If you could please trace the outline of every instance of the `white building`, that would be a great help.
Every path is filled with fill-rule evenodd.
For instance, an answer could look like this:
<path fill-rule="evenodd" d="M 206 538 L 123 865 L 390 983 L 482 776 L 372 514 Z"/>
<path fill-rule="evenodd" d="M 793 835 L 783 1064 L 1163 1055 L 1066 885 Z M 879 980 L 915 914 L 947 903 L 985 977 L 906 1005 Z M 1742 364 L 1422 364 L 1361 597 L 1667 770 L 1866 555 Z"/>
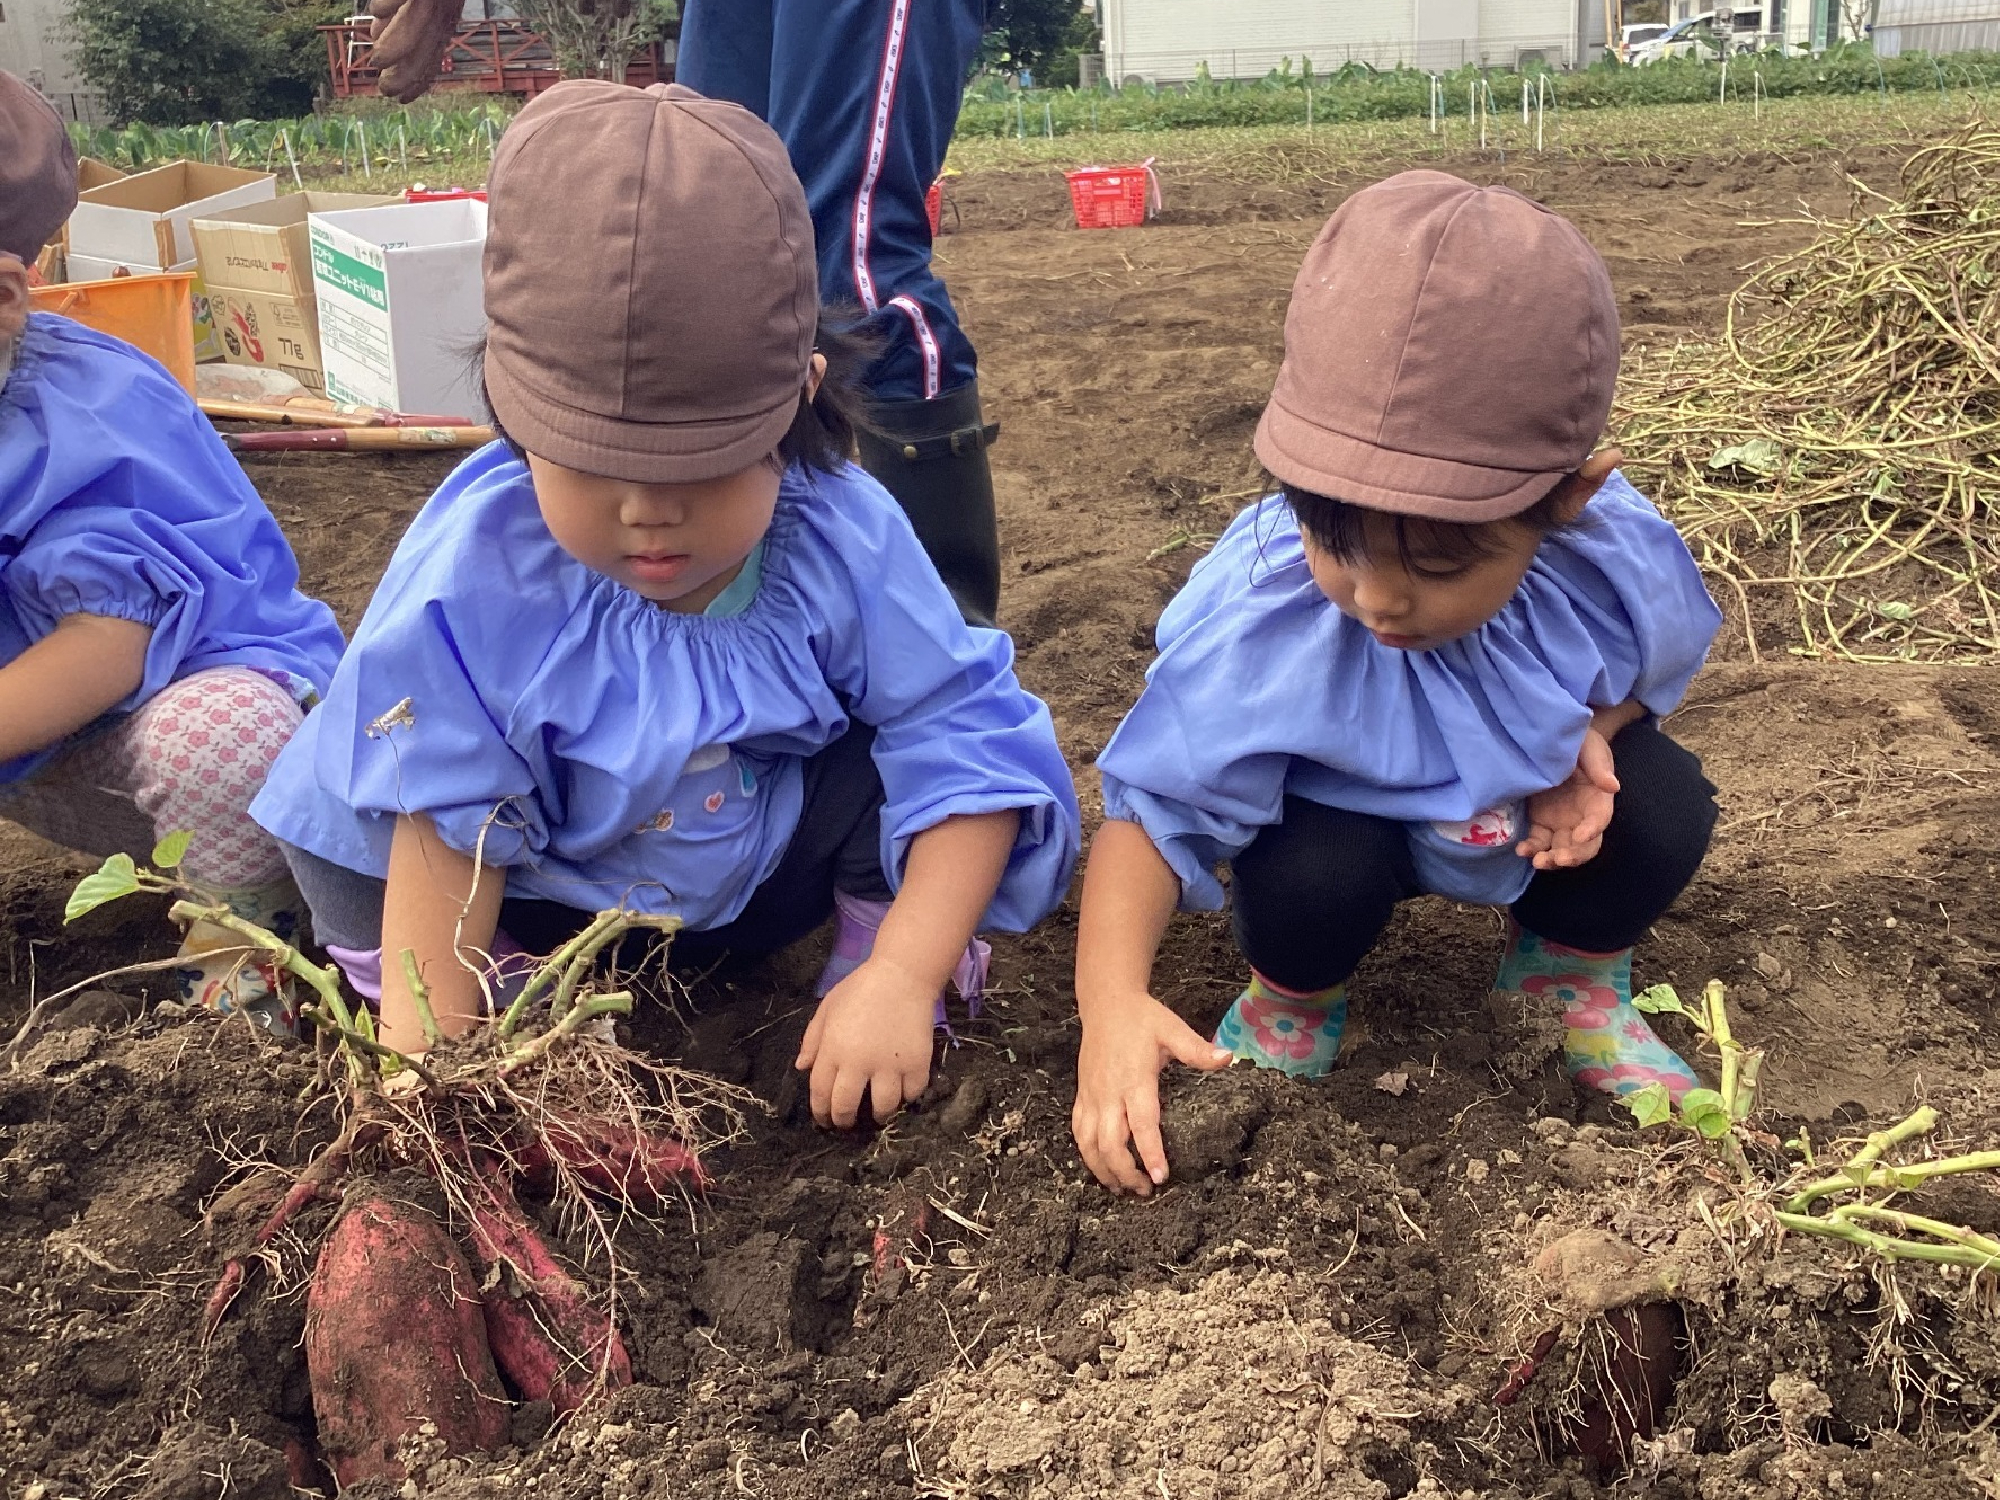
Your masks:
<path fill-rule="evenodd" d="M 67 11 L 67 0 L 0 0 L 0 69 L 24 78 L 51 97 L 65 118 L 97 121 L 97 97 L 74 71 L 68 55 L 68 44 L 59 27 Z"/>
<path fill-rule="evenodd" d="M 1857 5 L 1850 0 L 1788 0 L 1751 0 L 1731 6 L 1724 0 L 1671 0 L 1668 17 L 1676 22 L 1723 9 L 1730 13 L 1732 30 L 1762 37 L 1761 45 L 1781 45 L 1789 54 L 1804 50 L 1816 52 L 1854 35 L 1849 22 L 1849 9 L 1864 16 L 1868 8 L 1867 0 Z M 1939 9 L 1958 8 L 1952 0 L 1919 0 L 1918 8 Z M 1972 7 L 2000 16 L 2000 0 L 1987 0 Z M 1875 0 L 1886 13 L 1896 0 Z"/>
<path fill-rule="evenodd" d="M 1872 34 L 1877 54 L 1885 57 L 1920 51 L 1936 56 L 1961 51 L 2000 51 L 2000 0 L 1879 0 Z"/>
<path fill-rule="evenodd" d="M 1194 77 L 1203 63 L 1214 78 L 1258 78 L 1289 58 L 1295 70 L 1308 58 L 1317 72 L 1330 72 L 1353 60 L 1381 68 L 1403 65 L 1445 71 L 1469 64 L 1509 67 L 1536 60 L 1556 68 L 1587 65 L 1603 54 L 1608 6 L 1604 0 L 1101 0 L 1105 75 L 1115 83 L 1135 78 L 1171 83 Z"/>

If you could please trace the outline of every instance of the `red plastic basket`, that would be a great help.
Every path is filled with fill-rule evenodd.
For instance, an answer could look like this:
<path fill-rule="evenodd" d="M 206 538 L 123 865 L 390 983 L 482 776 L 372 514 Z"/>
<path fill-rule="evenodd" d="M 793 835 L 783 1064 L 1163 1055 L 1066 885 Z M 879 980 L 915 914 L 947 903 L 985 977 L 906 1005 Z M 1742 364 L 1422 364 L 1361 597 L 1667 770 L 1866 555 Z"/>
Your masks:
<path fill-rule="evenodd" d="M 932 183 L 925 196 L 925 207 L 931 235 L 934 240 L 940 234 L 942 202 L 942 184 L 941 179 Z"/>
<path fill-rule="evenodd" d="M 486 201 L 488 193 L 484 190 L 446 189 L 440 190 L 430 190 L 412 187 L 404 192 L 405 202 L 412 203 L 451 201 L 469 199 Z"/>
<path fill-rule="evenodd" d="M 1153 158 L 1132 166 L 1082 168 L 1066 174 L 1078 228 L 1083 229 L 1138 227 L 1161 208 L 1161 196 L 1157 177 L 1153 170 Z"/>

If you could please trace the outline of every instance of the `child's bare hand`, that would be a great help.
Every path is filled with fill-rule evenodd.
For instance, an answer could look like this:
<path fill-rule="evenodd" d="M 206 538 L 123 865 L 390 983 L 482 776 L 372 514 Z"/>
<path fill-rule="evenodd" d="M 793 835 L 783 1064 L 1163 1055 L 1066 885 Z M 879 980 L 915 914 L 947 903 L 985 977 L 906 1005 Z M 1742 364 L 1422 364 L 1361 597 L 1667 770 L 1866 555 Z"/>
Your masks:
<path fill-rule="evenodd" d="M 932 1058 L 937 986 L 928 986 L 876 958 L 864 963 L 826 995 L 809 1025 L 795 1067 L 810 1073 L 809 1092 L 812 1114 L 817 1123 L 849 1129 L 856 1124 L 864 1100 L 871 1100 L 874 1120 L 885 1123 L 904 1103 L 915 1100 L 927 1085 Z"/>
<path fill-rule="evenodd" d="M 1572 868 L 1585 864 L 1597 855 L 1614 810 L 1616 792 L 1620 790 L 1609 741 L 1595 728 L 1587 729 L 1576 768 L 1564 782 L 1530 798 L 1527 805 L 1530 828 L 1528 837 L 1516 846 L 1519 854 L 1532 860 L 1537 870 Z"/>
<path fill-rule="evenodd" d="M 1093 1175 L 1110 1190 L 1145 1196 L 1168 1178 L 1168 1165 L 1160 1129 L 1159 1074 L 1170 1060 L 1208 1072 L 1228 1066 L 1233 1055 L 1202 1037 L 1151 995 L 1140 995 L 1123 1005 L 1093 1008 L 1092 1021 L 1084 1025 L 1072 1127 L 1081 1156 Z"/>

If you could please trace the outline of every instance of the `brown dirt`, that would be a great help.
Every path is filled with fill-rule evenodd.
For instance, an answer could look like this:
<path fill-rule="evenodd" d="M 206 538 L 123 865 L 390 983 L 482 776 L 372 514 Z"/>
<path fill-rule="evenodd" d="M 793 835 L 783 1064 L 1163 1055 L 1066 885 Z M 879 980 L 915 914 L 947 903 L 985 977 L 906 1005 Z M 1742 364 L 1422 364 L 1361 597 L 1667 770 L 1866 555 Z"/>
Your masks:
<path fill-rule="evenodd" d="M 1494 915 L 1426 900 L 1407 909 L 1357 980 L 1349 1059 L 1317 1086 L 1248 1073 L 1168 1080 L 1176 1183 L 1149 1203 L 1112 1200 L 1086 1180 L 1067 1135 L 1076 1035 L 1069 981 L 1074 912 L 999 948 L 999 991 L 910 1116 L 861 1140 L 815 1133 L 790 1070 L 812 953 L 704 988 L 692 1027 L 651 1011 L 640 1037 L 773 1103 L 694 1221 L 630 1227 L 621 1246 L 637 1272 L 626 1321 L 640 1384 L 598 1417 L 554 1431 L 524 1408 L 508 1451 L 426 1470 L 418 1487 L 438 1497 L 1008 1496 L 1653 1497 L 1992 1496 L 2000 1364 L 1990 1289 L 1906 1266 L 1892 1277 L 1823 1242 L 1720 1246 L 1691 1203 L 1726 1197 L 1688 1152 L 1641 1139 L 1560 1077 L 1548 1032 L 1483 1004 L 1499 933 Z M 43 1496 L 281 1497 L 313 1434 L 299 1346 L 317 1209 L 206 1348 L 195 1336 L 200 1301 L 243 1230 L 222 1193 L 249 1163 L 301 1164 L 336 1125 L 305 1059 L 228 1026 L 98 994 L 41 1030 L 0 1086 L 0 1475 Z M 1729 982 L 1738 1032 L 1766 1047 L 1769 1107 L 1822 1141 L 1930 1100 L 1954 1140 L 2000 1140 L 1995 1083 L 2000 682 L 1991 672 L 1745 663 L 1726 645 L 1673 724 L 1721 786 L 1725 820 L 1710 864 L 1639 956 L 1644 981 Z M 1065 229 L 1052 173 L 966 177 L 941 255 L 984 359 L 1006 543 L 1007 613 L 1029 685 L 1050 700 L 1073 762 L 1083 771 L 1137 688 L 1158 608 L 1259 477 L 1247 440 L 1275 368 L 1290 277 L 1344 181 L 1261 186 L 1176 178 L 1167 222 L 1139 233 L 1084 235 Z M 1507 179 L 1569 212 L 1608 255 L 1632 341 L 1710 327 L 1745 261 L 1797 242 L 1791 227 L 1743 224 L 1845 201 L 1839 162 L 1770 159 L 1722 167 L 1508 167 Z M 1581 1351 L 1605 1333 L 1528 1270 L 1537 1250 L 1579 1226 L 1608 1230 L 1681 1278 L 1678 1398 L 1622 1480 L 1600 1472 L 1564 1435 L 1595 1387 Z M 355 621 L 402 527 L 446 467 L 420 458 L 314 455 L 254 460 L 250 471 L 297 545 L 308 584 Z M 112 908 L 65 932 L 60 901 L 77 862 L 10 832 L 0 1018 L 91 972 L 170 951 L 157 907 Z M 1159 966 L 1159 992 L 1198 1025 L 1211 1025 L 1241 980 L 1223 922 L 1178 922 Z M 863 1281 L 873 1228 L 930 1203 L 930 1230 L 885 1287 Z M 1517 1404 L 1493 1404 L 1508 1369 L 1545 1328 L 1564 1332 Z M 1963 1224 L 2000 1231 L 2000 1195 L 1969 1178 L 1940 1202 Z"/>

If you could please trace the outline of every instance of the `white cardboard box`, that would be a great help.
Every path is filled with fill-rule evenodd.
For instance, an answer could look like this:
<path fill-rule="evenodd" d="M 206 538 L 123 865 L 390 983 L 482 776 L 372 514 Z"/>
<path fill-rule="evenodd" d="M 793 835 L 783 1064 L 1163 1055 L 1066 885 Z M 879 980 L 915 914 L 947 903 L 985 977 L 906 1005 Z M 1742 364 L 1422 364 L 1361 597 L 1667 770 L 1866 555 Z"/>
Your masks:
<path fill-rule="evenodd" d="M 118 276 L 158 274 L 160 270 L 188 272 L 194 276 L 192 287 L 195 357 L 198 363 L 223 359 L 224 350 L 217 334 L 210 297 L 196 262 L 191 259 L 179 264 L 163 268 L 91 257 L 72 251 L 66 258 L 66 281 L 73 282 L 107 280 Z"/>
<path fill-rule="evenodd" d="M 201 163 L 181 161 L 83 192 L 68 222 L 70 253 L 157 270 L 174 268 L 196 257 L 189 225 L 193 219 L 276 198 L 276 175 Z"/>
<path fill-rule="evenodd" d="M 474 199 L 400 205 L 311 215 L 309 225 L 327 395 L 337 401 L 381 406 L 401 411 L 482 414 L 476 365 L 471 356 L 485 330 L 481 268 L 487 205 Z"/>

